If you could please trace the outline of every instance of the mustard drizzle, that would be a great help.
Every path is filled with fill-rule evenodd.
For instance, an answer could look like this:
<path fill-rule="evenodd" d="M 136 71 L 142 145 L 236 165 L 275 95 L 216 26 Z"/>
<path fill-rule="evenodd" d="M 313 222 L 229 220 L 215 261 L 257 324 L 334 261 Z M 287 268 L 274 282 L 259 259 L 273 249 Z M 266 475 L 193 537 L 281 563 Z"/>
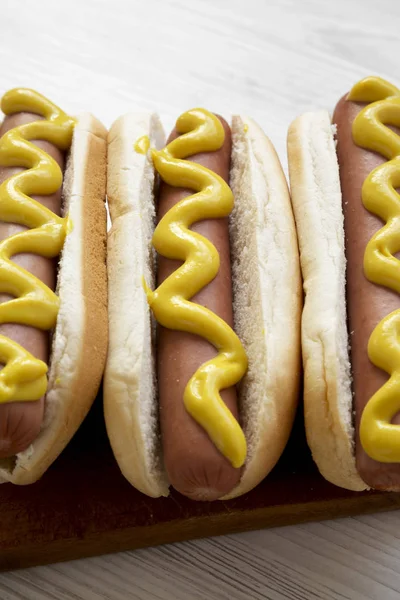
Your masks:
<path fill-rule="evenodd" d="M 134 151 L 140 154 L 146 155 L 150 147 L 150 140 L 148 135 L 143 135 L 135 141 L 134 146 Z"/>
<path fill-rule="evenodd" d="M 16 88 L 6 93 L 1 100 L 1 109 L 7 115 L 22 112 L 36 113 L 45 119 L 22 125 L 8 131 L 0 138 L 0 165 L 4 167 L 25 167 L 25 170 L 10 177 L 0 185 L 0 220 L 27 226 L 27 230 L 9 237 L 0 242 L 0 293 L 10 294 L 14 298 L 0 304 L 0 323 L 17 323 L 45 330 L 55 327 L 59 306 L 59 300 L 56 294 L 37 278 L 11 260 L 14 255 L 21 253 L 33 253 L 52 258 L 60 254 L 65 238 L 71 227 L 68 218 L 61 218 L 29 196 L 34 195 L 49 195 L 54 193 L 62 186 L 62 171 L 50 155 L 29 141 L 32 140 L 46 140 L 63 150 L 70 148 L 73 133 L 74 121 L 46 98 L 31 89 Z M 0 334 L 0 363 L 5 366 L 0 372 L 0 403 L 39 400 L 47 390 L 47 364 L 35 357 L 19 344 Z"/>
<path fill-rule="evenodd" d="M 365 208 L 379 217 L 386 223 L 371 239 L 366 248 L 364 258 L 364 271 L 367 278 L 373 283 L 387 287 L 400 293 L 400 261 L 393 255 L 400 251 L 400 197 L 396 190 L 400 185 L 400 137 L 386 125 L 390 125 L 400 127 L 400 90 L 382 79 L 375 77 L 369 77 L 356 84 L 348 95 L 348 100 L 368 103 L 354 120 L 352 130 L 354 142 L 361 147 L 382 154 L 388 161 L 374 169 L 365 180 L 362 189 L 362 200 Z M 396 413 L 400 411 L 400 309 L 388 314 L 375 328 L 370 337 L 368 345 L 368 356 L 372 363 L 389 374 L 389 379 L 372 397 L 365 406 L 360 423 L 360 440 L 365 451 L 371 458 L 384 463 L 400 463 L 400 427 L 391 423 Z"/>
<path fill-rule="evenodd" d="M 149 304 L 157 321 L 164 327 L 191 333 L 207 339 L 219 352 L 216 357 L 200 366 L 186 386 L 183 400 L 188 413 L 204 428 L 219 451 L 237 468 L 243 465 L 246 457 L 246 440 L 240 425 L 221 399 L 220 391 L 237 384 L 247 371 L 247 356 L 239 339 L 232 329 L 220 318 L 208 309 L 189 300 L 214 279 L 219 270 L 219 254 L 208 239 L 189 229 L 195 222 L 206 219 L 221 218 L 229 215 L 233 207 L 233 195 L 228 185 L 217 174 L 202 166 L 186 159 L 194 154 L 218 150 L 224 144 L 224 130 L 218 118 L 204 109 L 194 109 L 181 115 L 177 121 L 176 128 L 181 135 L 160 151 L 153 150 L 152 155 L 155 168 L 165 182 L 172 186 L 192 189 L 195 193 L 183 199 L 164 215 L 154 232 L 153 245 L 157 252 L 165 257 L 183 261 L 183 265 L 175 271 L 154 291 L 145 288 Z"/>

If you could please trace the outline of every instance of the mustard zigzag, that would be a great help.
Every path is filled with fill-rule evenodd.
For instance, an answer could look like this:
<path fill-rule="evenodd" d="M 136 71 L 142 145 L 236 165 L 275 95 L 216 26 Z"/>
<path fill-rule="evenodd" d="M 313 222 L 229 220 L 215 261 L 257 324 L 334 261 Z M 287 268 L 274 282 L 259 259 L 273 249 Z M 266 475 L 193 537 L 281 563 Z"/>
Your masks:
<path fill-rule="evenodd" d="M 16 323 L 47 330 L 55 326 L 59 305 L 58 296 L 38 279 L 11 260 L 14 255 L 21 253 L 35 253 L 50 258 L 58 256 L 63 246 L 68 227 L 68 219 L 59 217 L 29 196 L 34 195 L 49 195 L 54 193 L 62 186 L 62 172 L 57 163 L 44 151 L 29 140 L 46 140 L 64 150 L 71 145 L 74 121 L 43 96 L 29 89 L 13 89 L 2 97 L 1 108 L 6 115 L 22 112 L 33 112 L 45 118 L 7 131 L 0 139 L 0 165 L 4 167 L 25 167 L 24 171 L 14 175 L 0 185 L 0 220 L 25 226 L 27 230 L 9 237 L 0 242 L 0 293 L 11 295 L 12 299 L 0 304 L 0 323 Z M 45 393 L 47 386 L 47 365 L 36 358 L 19 344 L 0 334 L 0 363 L 5 365 L 0 374 L 0 403 L 18 401 L 37 400 Z"/>
<path fill-rule="evenodd" d="M 183 134 L 163 149 L 152 153 L 154 165 L 163 180 L 170 185 L 192 189 L 195 193 L 183 199 L 167 212 L 158 225 L 153 236 L 153 244 L 158 253 L 168 258 L 183 261 L 183 265 L 175 271 L 154 291 L 147 290 L 148 301 L 156 319 L 164 327 L 191 333 L 207 339 L 218 351 L 218 356 L 200 366 L 188 382 L 184 394 L 185 407 L 192 416 L 206 431 L 218 449 L 236 467 L 243 465 L 246 454 L 246 439 L 237 421 L 221 399 L 220 390 L 235 385 L 244 375 L 247 369 L 247 358 L 240 340 L 231 328 L 219 317 L 208 309 L 189 300 L 216 277 L 220 266 L 219 256 L 213 244 L 204 237 L 189 229 L 196 221 L 227 217 L 233 208 L 233 194 L 223 179 L 205 167 L 184 159 L 194 154 L 218 150 L 224 143 L 224 131 L 219 119 L 204 109 L 194 109 L 183 114 L 177 121 L 177 130 Z"/>
<path fill-rule="evenodd" d="M 387 223 L 371 239 L 366 248 L 364 258 L 364 271 L 367 278 L 374 283 L 387 287 L 400 293 L 400 262 L 394 255 L 400 251 L 400 196 L 396 190 L 400 185 L 400 136 L 389 128 L 388 125 L 400 127 L 400 90 L 380 78 L 369 77 L 356 84 L 348 96 L 350 100 L 370 103 L 357 116 L 353 124 L 353 139 L 357 145 L 383 155 L 388 161 L 372 171 L 364 182 L 362 190 L 362 202 L 367 209 Z M 368 354 L 372 363 L 389 374 L 390 378 L 369 400 L 363 412 L 360 424 L 360 439 L 365 450 L 370 457 L 381 462 L 400 462 L 400 427 L 391 423 L 396 413 L 400 411 L 400 310 L 396 310 L 387 315 L 375 328 L 370 337 L 368 345 Z"/>

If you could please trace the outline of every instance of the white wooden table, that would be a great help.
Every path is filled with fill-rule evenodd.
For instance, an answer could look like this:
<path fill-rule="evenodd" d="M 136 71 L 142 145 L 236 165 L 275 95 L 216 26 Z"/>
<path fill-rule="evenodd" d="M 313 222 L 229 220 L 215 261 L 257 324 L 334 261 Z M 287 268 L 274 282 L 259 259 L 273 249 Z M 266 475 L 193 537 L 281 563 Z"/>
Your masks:
<path fill-rule="evenodd" d="M 50 96 L 67 111 L 90 110 L 108 125 L 121 113 L 142 108 L 159 110 L 168 130 L 181 111 L 199 104 L 224 114 L 236 111 L 248 113 L 260 123 L 275 144 L 286 168 L 285 143 L 287 125 L 299 112 L 317 107 L 333 108 L 337 99 L 360 77 L 375 73 L 399 83 L 400 30 L 400 2 L 396 0 L 247 0 L 64 0 L 1 0 L 2 16 L 0 41 L 1 91 L 17 85 L 31 86 Z M 211 600 L 286 599 L 365 599 L 393 600 L 400 597 L 400 512 L 325 522 L 186 543 L 10 573 L 0 575 L 0 600 L 97 600 L 156 599 L 187 600 L 207 598 Z"/>

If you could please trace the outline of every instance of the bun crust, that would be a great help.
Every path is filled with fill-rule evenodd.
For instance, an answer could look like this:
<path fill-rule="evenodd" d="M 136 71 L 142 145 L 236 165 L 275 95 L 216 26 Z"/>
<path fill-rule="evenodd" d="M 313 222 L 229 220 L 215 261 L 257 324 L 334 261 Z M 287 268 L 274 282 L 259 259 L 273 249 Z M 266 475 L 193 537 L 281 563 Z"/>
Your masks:
<path fill-rule="evenodd" d="M 333 128 L 328 112 L 321 112 L 303 114 L 291 124 L 288 134 L 288 152 L 291 192 L 299 240 L 301 263 L 304 282 L 305 304 L 302 319 L 302 346 L 304 370 L 304 406 L 306 435 L 314 460 L 325 479 L 338 486 L 355 491 L 365 490 L 367 486 L 357 473 L 354 450 L 354 430 L 352 414 L 352 397 L 346 312 L 345 280 L 346 274 L 343 215 L 338 162 L 336 154 Z"/>
<path fill-rule="evenodd" d="M 106 244 L 106 211 L 105 207 L 107 134 L 102 124 L 89 114 L 85 114 L 78 118 L 64 176 L 63 193 L 63 213 L 71 215 L 72 231 L 67 235 L 60 260 L 57 282 L 57 292 L 60 298 L 60 306 L 52 343 L 48 387 L 45 402 L 45 413 L 41 432 L 33 444 L 25 451 L 12 459 L 0 460 L 0 481 L 23 485 L 37 481 L 63 450 L 73 436 L 88 412 L 97 394 L 105 364 L 108 332 L 107 315 Z"/>
<path fill-rule="evenodd" d="M 164 132 L 157 116 L 149 113 L 122 116 L 111 127 L 108 138 L 108 170 L 107 193 L 112 225 L 108 235 L 108 249 L 107 253 L 109 298 L 109 347 L 103 387 L 105 419 L 109 438 L 116 459 L 123 474 L 133 486 L 150 497 L 168 496 L 168 484 L 162 463 L 158 418 L 158 408 L 152 323 L 150 311 L 143 287 L 143 278 L 150 287 L 154 287 L 154 258 L 151 243 L 155 222 L 154 192 L 155 178 L 153 166 L 149 157 L 134 151 L 135 141 L 145 135 L 150 137 L 151 145 L 160 148 L 164 145 Z"/>
<path fill-rule="evenodd" d="M 298 401 L 301 362 L 300 349 L 300 324 L 302 304 L 301 279 L 296 230 L 287 183 L 278 157 L 272 144 L 257 124 L 249 118 L 234 116 L 232 123 L 233 138 L 231 186 L 235 199 L 235 206 L 230 219 L 230 231 L 235 329 L 243 343 L 249 359 L 249 370 L 240 384 L 239 401 L 241 419 L 248 444 L 248 455 L 240 484 L 226 498 L 233 498 L 248 492 L 261 482 L 275 465 L 288 441 Z"/>

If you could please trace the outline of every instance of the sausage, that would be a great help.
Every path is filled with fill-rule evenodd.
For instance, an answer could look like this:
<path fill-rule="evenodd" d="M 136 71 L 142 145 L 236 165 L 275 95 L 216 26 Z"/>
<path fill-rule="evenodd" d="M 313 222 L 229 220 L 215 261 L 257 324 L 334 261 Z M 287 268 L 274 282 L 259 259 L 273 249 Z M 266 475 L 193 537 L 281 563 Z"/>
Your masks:
<path fill-rule="evenodd" d="M 373 488 L 385 490 L 400 490 L 400 464 L 381 463 L 370 458 L 364 450 L 360 442 L 359 429 L 362 412 L 368 401 L 388 379 L 389 375 L 372 364 L 368 357 L 367 347 L 369 338 L 376 325 L 391 312 L 400 308 L 400 297 L 396 292 L 370 282 L 364 275 L 363 262 L 365 249 L 371 237 L 384 225 L 379 218 L 364 207 L 361 196 L 363 182 L 372 170 L 387 161 L 384 157 L 359 147 L 354 142 L 352 136 L 352 123 L 365 104 L 348 101 L 343 97 L 338 103 L 333 116 L 333 121 L 337 127 L 337 153 L 339 164 L 343 202 L 346 256 L 347 260 L 347 304 L 351 349 L 356 437 L 356 458 L 357 470 L 364 481 Z M 392 422 L 400 425 L 400 415 L 396 415 Z"/>
<path fill-rule="evenodd" d="M 208 341 L 189 333 L 166 329 L 160 326 L 158 332 L 158 355 L 157 360 L 159 388 L 160 417 L 165 466 L 171 485 L 181 493 L 195 500 L 214 500 L 231 491 L 240 480 L 241 470 L 234 467 L 217 449 L 206 433 L 187 412 L 183 400 L 184 390 L 190 378 L 200 365 L 216 356 L 217 351 Z M 228 218 L 205 220 L 194 224 L 192 229 L 209 239 L 215 246 L 220 256 L 220 269 L 214 280 L 193 297 L 192 301 L 205 306 L 225 320 L 229 325 L 233 326 L 233 315 Z M 232 142 L 230 129 L 227 123 L 219 117 L 225 129 L 225 140 L 222 148 L 214 152 L 194 155 L 189 160 L 205 166 L 219 175 L 228 183 Z M 161 181 L 158 208 L 158 220 L 182 198 L 194 193 L 190 190 L 172 187 Z M 159 256 L 157 280 L 158 286 L 180 266 L 179 262 Z M 230 388 L 221 391 L 221 397 L 237 420 L 238 418 L 236 388 Z M 168 143 L 178 136 L 175 128 L 170 136 Z"/>
<path fill-rule="evenodd" d="M 0 458 L 10 457 L 28 448 L 37 436 L 40 430 L 44 412 L 44 397 L 37 401 L 20 402 L 0 404 Z M 47 363 L 49 362 L 50 337 L 49 332 L 23 325 L 13 323 L 0 325 L 0 334 L 18 342 L 36 357 Z M 57 269 L 57 260 L 50 259 L 37 255 L 25 253 L 14 256 L 13 261 L 36 276 L 54 291 L 56 287 Z M 18 113 L 5 117 L 0 130 L 0 136 L 15 127 L 43 118 L 33 113 Z M 61 213 L 61 189 L 54 194 L 47 196 L 32 196 L 59 216 Z M 31 141 L 54 158 L 62 170 L 64 169 L 64 154 L 54 145 L 46 141 L 35 141 Z M 4 239 L 27 228 L 17 224 L 5 223 L 0 221 L 0 241 Z M 0 183 L 22 170 L 21 168 L 6 168 L 0 167 Z M 0 303 L 10 299 L 6 294 L 0 294 Z"/>

